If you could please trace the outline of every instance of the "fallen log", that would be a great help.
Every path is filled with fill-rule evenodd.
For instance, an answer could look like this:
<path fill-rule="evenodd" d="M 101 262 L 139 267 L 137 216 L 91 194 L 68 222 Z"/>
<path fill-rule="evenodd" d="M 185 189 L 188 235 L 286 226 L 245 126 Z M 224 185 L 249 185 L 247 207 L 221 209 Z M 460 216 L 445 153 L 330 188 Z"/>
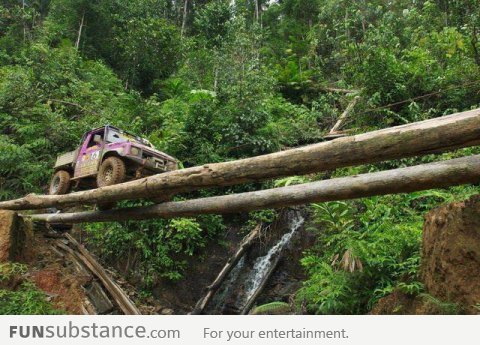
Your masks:
<path fill-rule="evenodd" d="M 187 217 L 199 214 L 221 214 L 245 212 L 268 208 L 277 208 L 304 204 L 312 202 L 324 202 L 328 201 L 352 199 L 377 195 L 403 193 L 470 183 L 476 183 L 480 181 L 480 155 L 466 157 L 391 170 L 327 180 L 259 191 L 175 202 L 168 202 L 152 206 L 127 208 L 105 211 L 90 211 L 75 213 L 22 215 L 34 221 L 43 221 L 54 223 L 102 222 L 159 218 Z"/>
<path fill-rule="evenodd" d="M 91 270 L 93 274 L 95 274 L 120 308 L 124 313 L 126 315 L 140 315 L 140 312 L 120 287 L 114 282 L 98 262 L 92 257 L 90 253 L 69 234 L 64 235 L 68 239 L 69 243 L 75 247 L 75 251 L 60 241 L 55 244 L 70 254 L 76 257 Z"/>
<path fill-rule="evenodd" d="M 347 108 L 344 111 L 340 116 L 337 121 L 331 129 L 328 134 L 327 137 L 330 135 L 335 135 L 338 130 L 340 129 L 343 124 L 343 123 L 353 109 L 356 104 L 360 98 L 360 96 L 355 96 L 352 101 L 348 104 Z"/>
<path fill-rule="evenodd" d="M 206 188 L 231 185 L 264 180 L 286 176 L 306 174 L 338 168 L 418 155 L 422 155 L 480 144 L 480 109 L 473 110 L 442 117 L 333 140 L 270 154 L 234 161 L 204 165 L 155 175 L 141 179 L 106 187 L 57 196 L 31 194 L 16 200 L 0 202 L 0 209 L 22 210 L 83 204 L 99 204 L 131 199 L 167 197 L 176 194 Z"/>
<path fill-rule="evenodd" d="M 320 89 L 324 91 L 331 92 L 341 93 L 350 94 L 359 93 L 360 91 L 361 90 L 351 89 L 347 89 L 334 87 L 330 87 L 326 86 L 327 87 L 320 87 Z"/>
<path fill-rule="evenodd" d="M 241 258 L 259 235 L 262 227 L 259 223 L 242 241 L 234 255 L 231 257 L 229 259 L 216 278 L 212 284 L 207 287 L 207 291 L 206 295 L 199 300 L 191 314 L 196 315 L 201 314 L 205 309 L 223 282 L 231 271 L 236 265 Z"/>

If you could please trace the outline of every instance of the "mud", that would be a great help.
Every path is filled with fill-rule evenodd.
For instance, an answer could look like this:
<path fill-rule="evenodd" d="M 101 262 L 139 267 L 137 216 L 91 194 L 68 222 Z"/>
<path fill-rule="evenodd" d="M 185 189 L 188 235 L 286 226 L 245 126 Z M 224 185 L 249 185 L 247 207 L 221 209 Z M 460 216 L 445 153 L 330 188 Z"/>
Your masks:
<path fill-rule="evenodd" d="M 69 267 L 64 267 L 57 263 L 51 263 L 41 270 L 32 272 L 30 278 L 35 284 L 40 289 L 46 293 L 49 299 L 56 308 L 61 310 L 68 314 L 83 314 L 82 308 L 85 298 L 84 292 L 81 286 L 85 283 L 85 278 L 77 276 L 74 271 L 70 271 Z"/>

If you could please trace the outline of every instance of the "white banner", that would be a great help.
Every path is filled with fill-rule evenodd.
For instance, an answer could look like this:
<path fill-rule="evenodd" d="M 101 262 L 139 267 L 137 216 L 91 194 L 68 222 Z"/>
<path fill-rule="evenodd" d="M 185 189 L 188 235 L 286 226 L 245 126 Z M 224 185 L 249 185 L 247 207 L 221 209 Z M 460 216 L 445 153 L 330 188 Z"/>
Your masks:
<path fill-rule="evenodd" d="M 448 344 L 478 342 L 479 334 L 480 316 L 288 316 L 224 316 L 0 316 L 0 344 L 115 344 L 276 344 L 362 344 L 375 345 L 396 344 L 400 345 L 417 344 Z"/>

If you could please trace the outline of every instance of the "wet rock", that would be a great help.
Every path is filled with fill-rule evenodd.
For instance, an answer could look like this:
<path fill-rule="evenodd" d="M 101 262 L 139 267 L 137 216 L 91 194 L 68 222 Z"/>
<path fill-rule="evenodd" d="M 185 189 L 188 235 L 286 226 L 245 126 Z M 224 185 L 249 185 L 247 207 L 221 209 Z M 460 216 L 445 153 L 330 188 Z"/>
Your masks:
<path fill-rule="evenodd" d="M 113 310 L 113 304 L 105 293 L 101 286 L 96 282 L 92 282 L 85 290 L 88 297 L 98 314 L 106 314 Z"/>
<path fill-rule="evenodd" d="M 161 315 L 172 315 L 174 314 L 174 310 L 167 308 L 165 308 L 161 310 Z"/>

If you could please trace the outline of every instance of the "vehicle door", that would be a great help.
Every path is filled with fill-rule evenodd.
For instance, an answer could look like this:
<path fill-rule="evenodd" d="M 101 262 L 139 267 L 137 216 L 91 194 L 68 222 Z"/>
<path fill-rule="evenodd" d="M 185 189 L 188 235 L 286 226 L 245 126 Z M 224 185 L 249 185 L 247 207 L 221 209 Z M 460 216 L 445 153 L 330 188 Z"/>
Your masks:
<path fill-rule="evenodd" d="M 99 165 L 101 161 L 101 153 L 103 149 L 104 143 L 104 134 L 105 132 L 104 129 L 97 131 L 89 133 L 83 143 L 78 155 L 75 167 L 74 178 L 78 178 L 83 177 L 94 175 L 97 173 Z"/>

